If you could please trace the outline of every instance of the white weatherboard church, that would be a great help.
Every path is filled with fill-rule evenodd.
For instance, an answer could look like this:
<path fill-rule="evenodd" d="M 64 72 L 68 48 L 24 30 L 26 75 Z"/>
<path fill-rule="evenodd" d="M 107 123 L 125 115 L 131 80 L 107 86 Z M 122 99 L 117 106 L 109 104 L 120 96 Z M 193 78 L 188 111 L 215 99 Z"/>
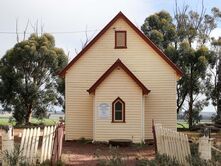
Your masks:
<path fill-rule="evenodd" d="M 130 139 L 136 143 L 152 138 L 152 119 L 163 124 L 166 128 L 176 129 L 176 84 L 182 75 L 182 71 L 148 38 L 122 13 L 120 12 L 108 23 L 86 47 L 60 72 L 60 76 L 65 77 L 65 102 L 66 106 L 65 115 L 65 120 L 66 140 L 74 140 L 82 138 L 82 137 L 96 141 L 107 141 L 111 139 Z"/>

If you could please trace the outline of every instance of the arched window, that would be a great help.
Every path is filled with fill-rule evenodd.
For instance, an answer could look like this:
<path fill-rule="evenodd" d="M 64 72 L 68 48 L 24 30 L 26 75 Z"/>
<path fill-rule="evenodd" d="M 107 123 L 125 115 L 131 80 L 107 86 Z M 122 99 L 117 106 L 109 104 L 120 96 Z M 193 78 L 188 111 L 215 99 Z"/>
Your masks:
<path fill-rule="evenodd" d="M 125 105 L 124 101 L 120 98 L 118 97 L 117 99 L 113 101 L 112 106 L 112 122 L 125 122 Z"/>

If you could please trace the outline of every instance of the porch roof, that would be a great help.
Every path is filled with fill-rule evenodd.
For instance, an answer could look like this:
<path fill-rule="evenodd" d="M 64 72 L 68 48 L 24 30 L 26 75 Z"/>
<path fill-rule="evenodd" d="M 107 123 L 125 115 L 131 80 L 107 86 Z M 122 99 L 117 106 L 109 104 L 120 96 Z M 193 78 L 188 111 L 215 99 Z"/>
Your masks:
<path fill-rule="evenodd" d="M 101 76 L 87 91 L 90 93 L 88 94 L 94 93 L 97 87 L 112 73 L 114 69 L 116 69 L 118 67 L 122 68 L 137 84 L 142 90 L 143 94 L 147 94 L 151 91 L 134 75 L 128 68 L 128 66 L 127 68 L 119 58 L 118 60 Z"/>

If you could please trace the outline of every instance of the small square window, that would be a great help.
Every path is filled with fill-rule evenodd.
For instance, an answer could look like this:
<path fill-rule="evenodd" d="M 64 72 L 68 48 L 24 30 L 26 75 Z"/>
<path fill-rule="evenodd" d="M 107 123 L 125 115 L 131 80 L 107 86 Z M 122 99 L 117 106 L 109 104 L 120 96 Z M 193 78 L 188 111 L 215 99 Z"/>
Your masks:
<path fill-rule="evenodd" d="M 115 31 L 115 48 L 127 48 L 127 35 L 126 31 Z"/>

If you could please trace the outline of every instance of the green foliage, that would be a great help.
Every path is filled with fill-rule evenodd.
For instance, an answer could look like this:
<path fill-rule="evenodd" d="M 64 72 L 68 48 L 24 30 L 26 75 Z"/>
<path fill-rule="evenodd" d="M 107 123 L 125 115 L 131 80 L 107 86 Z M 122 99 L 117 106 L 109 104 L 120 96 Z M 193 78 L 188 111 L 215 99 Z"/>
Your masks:
<path fill-rule="evenodd" d="M 217 39 L 212 38 L 212 43 L 211 43 L 213 50 L 213 57 L 211 58 L 210 71 L 211 72 L 207 73 L 207 81 L 206 79 L 207 92 L 206 94 L 208 98 L 208 100 L 211 99 L 212 101 L 213 106 L 215 106 L 217 113 L 213 120 L 216 122 L 217 122 L 221 121 L 221 37 L 220 37 Z"/>
<path fill-rule="evenodd" d="M 221 165 L 221 152 L 215 151 L 217 150 L 212 149 L 212 159 L 213 163 L 215 163 L 217 165 Z M 221 146 L 219 146 L 215 148 L 221 149 Z"/>
<path fill-rule="evenodd" d="M 19 146 L 17 145 L 15 145 L 14 150 L 10 152 L 11 151 L 7 151 L 7 150 L 2 152 L 2 157 L 5 163 L 7 163 L 8 166 L 14 166 L 18 164 L 19 162 L 19 165 L 25 165 L 25 164 L 21 162 L 25 159 L 22 155 L 22 151 L 21 151 Z"/>
<path fill-rule="evenodd" d="M 54 125 L 59 121 L 56 119 L 47 119 L 43 118 L 45 119 L 32 118 L 29 124 L 16 124 L 15 120 L 14 118 L 0 117 L 0 126 L 6 126 L 10 125 L 15 127 L 16 128 L 32 127 L 41 126 L 49 126 Z"/>
<path fill-rule="evenodd" d="M 192 143 L 193 144 L 190 144 L 191 155 L 186 158 L 187 163 L 191 166 L 216 166 L 221 165 L 221 153 L 213 150 L 212 153 L 212 159 L 210 160 L 204 160 L 200 158 L 200 155 L 198 151 L 198 146 L 200 145 L 196 144 Z M 99 150 L 95 153 L 95 157 L 98 158 L 98 166 L 122 166 L 127 165 L 126 161 L 128 160 L 123 159 L 123 156 L 119 153 L 118 148 L 110 148 L 109 154 L 107 155 L 102 154 L 103 153 Z M 154 159 L 149 160 L 144 158 L 140 159 L 138 158 L 136 162 L 136 166 L 184 166 L 178 162 L 179 161 L 174 158 L 172 158 L 168 156 L 165 154 L 157 154 Z"/>
<path fill-rule="evenodd" d="M 221 16 L 220 12 L 218 8 L 213 8 L 211 11 L 211 15 L 206 14 L 203 4 L 201 13 L 196 11 L 190 10 L 188 5 L 183 5 L 182 10 L 176 5 L 174 18 L 168 13 L 164 11 L 159 12 L 152 15 L 146 18 L 141 28 L 145 35 L 147 35 L 158 47 L 162 49 L 167 56 L 178 66 L 181 68 L 185 75 L 178 81 L 177 88 L 177 113 L 181 110 L 184 102 L 188 100 L 188 109 L 186 110 L 190 129 L 194 123 L 200 120 L 199 112 L 209 103 L 204 100 L 200 100 L 198 96 L 206 93 L 206 85 L 204 79 L 206 78 L 207 70 L 208 66 L 212 63 L 213 51 L 210 51 L 205 45 L 206 42 L 210 40 L 209 35 L 212 30 L 217 26 L 216 24 L 217 18 Z M 197 42 L 197 47 L 193 45 Z"/>
<path fill-rule="evenodd" d="M 191 166 L 216 166 L 221 165 L 221 153 L 216 151 L 212 151 L 212 159 L 210 160 L 204 160 L 200 158 L 200 155 L 198 151 L 198 144 L 190 144 L 191 156 L 187 157 L 187 163 Z M 155 158 L 151 160 L 143 159 L 137 161 L 136 165 L 139 166 L 183 166 L 175 159 L 170 157 L 165 154 L 162 155 L 158 154 L 157 154 Z"/>
<path fill-rule="evenodd" d="M 220 158 L 221 154 L 218 152 L 212 151 L 212 159 L 210 160 L 204 160 L 200 158 L 200 153 L 198 151 L 198 146 L 199 148 L 198 144 L 190 144 L 191 156 L 190 155 L 187 159 L 188 163 L 192 166 L 216 166 L 221 165 L 221 156 Z"/>
<path fill-rule="evenodd" d="M 207 107 L 209 103 L 207 100 L 202 100 L 200 101 L 196 101 L 194 104 L 193 110 L 192 119 L 193 124 L 198 124 L 202 118 L 202 114 L 201 116 L 200 113 L 206 105 Z M 188 121 L 189 117 L 189 111 L 185 111 L 184 114 L 185 118 L 184 116 L 184 120 Z"/>
<path fill-rule="evenodd" d="M 16 144 L 13 151 L 12 152 L 6 151 L 1 152 L 2 154 L 3 159 L 5 163 L 9 166 L 17 166 L 15 165 L 22 166 L 29 166 L 33 165 L 32 166 L 36 165 L 41 166 L 51 166 L 51 161 L 49 160 L 47 160 L 40 164 L 38 163 L 30 164 L 25 161 L 26 158 L 23 156 L 22 155 L 22 150 L 20 150 L 20 146 Z M 59 160 L 53 165 L 56 166 L 63 166 L 66 164 L 60 160 Z"/>
<path fill-rule="evenodd" d="M 99 151 L 98 149 L 96 153 L 95 152 L 95 157 L 98 158 L 98 162 L 97 166 L 126 166 L 126 162 L 121 155 L 118 150 L 118 148 L 112 147 L 111 147 L 109 151 L 109 154 L 105 156 L 106 157 L 102 159 L 100 155 L 101 153 L 100 149 Z"/>
<path fill-rule="evenodd" d="M 137 161 L 136 166 L 180 166 L 179 162 L 175 159 L 171 158 L 164 154 L 162 155 L 157 154 L 155 158 L 156 159 L 150 160 L 144 160 L 146 159 L 139 160 Z"/>
<path fill-rule="evenodd" d="M 32 113 L 39 117 L 44 117 L 47 110 L 51 108 L 51 106 L 62 104 L 64 97 L 64 88 L 60 88 L 63 81 L 56 75 L 67 63 L 67 57 L 62 49 L 55 47 L 55 41 L 53 36 L 49 34 L 44 34 L 38 37 L 36 34 L 32 34 L 28 39 L 18 43 L 11 49 L 7 51 L 0 61 L 0 100 L 2 104 L 5 111 L 13 111 L 13 115 L 16 120 L 16 122 L 21 124 L 25 123 L 29 123 L 31 115 Z"/>
<path fill-rule="evenodd" d="M 176 31 L 175 26 L 172 22 L 173 19 L 172 18 L 168 12 L 164 11 L 160 11 L 160 12 L 150 16 L 145 19 L 144 23 L 141 28 L 145 35 L 147 35 L 156 45 L 162 49 L 163 49 L 167 48 L 170 43 L 175 40 L 176 35 Z"/>

